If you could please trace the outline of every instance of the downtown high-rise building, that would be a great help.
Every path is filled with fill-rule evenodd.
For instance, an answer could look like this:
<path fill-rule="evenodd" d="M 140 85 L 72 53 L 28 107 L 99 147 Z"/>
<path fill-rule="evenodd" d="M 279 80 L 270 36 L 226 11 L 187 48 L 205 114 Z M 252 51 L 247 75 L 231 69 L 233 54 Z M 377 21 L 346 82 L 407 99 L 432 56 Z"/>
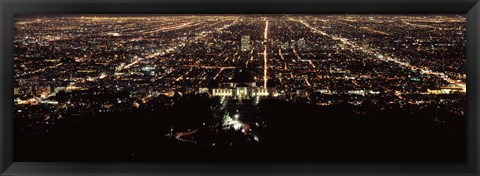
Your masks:
<path fill-rule="evenodd" d="M 299 39 L 297 42 L 297 46 L 298 50 L 304 50 L 306 48 L 305 39 L 303 38 Z"/>
<path fill-rule="evenodd" d="M 247 51 L 251 49 L 251 47 L 250 36 L 246 35 L 247 36 L 242 36 L 241 39 L 241 51 Z"/>

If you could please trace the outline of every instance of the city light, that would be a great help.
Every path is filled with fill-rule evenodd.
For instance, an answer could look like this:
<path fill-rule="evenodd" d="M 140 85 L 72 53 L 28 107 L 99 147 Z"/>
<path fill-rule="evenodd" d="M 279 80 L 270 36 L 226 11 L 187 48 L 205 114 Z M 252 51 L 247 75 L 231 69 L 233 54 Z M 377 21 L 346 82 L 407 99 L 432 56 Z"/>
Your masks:
<path fill-rule="evenodd" d="M 57 129 L 69 129 L 61 125 L 73 125 L 75 129 L 94 129 L 89 127 L 77 127 L 80 124 L 95 126 L 95 130 L 85 130 L 87 132 L 106 130 L 105 134 L 120 134 L 127 137 L 138 135 L 162 144 L 156 146 L 171 145 L 169 150 L 202 144 L 206 148 L 221 151 L 217 149 L 227 147 L 257 145 L 263 147 L 263 141 L 284 142 L 330 138 L 323 133 L 311 134 L 328 128 L 337 129 L 332 123 L 350 119 L 337 127 L 361 129 L 362 125 L 398 125 L 409 130 L 418 123 L 456 128 L 461 123 L 451 123 L 448 118 L 461 119 L 466 113 L 466 18 L 463 15 L 85 15 L 49 16 L 21 15 L 15 18 L 14 55 L 14 87 L 13 86 L 15 118 L 22 134 L 53 137 Z M 134 158 L 145 154 L 137 151 L 135 156 L 131 150 L 123 153 Z M 353 136 L 361 134 L 367 136 L 374 133 L 345 131 Z M 119 133 L 109 131 L 112 127 L 124 130 Z M 388 116 L 402 115 L 401 118 L 390 120 Z M 172 153 L 182 153 L 183 151 L 168 151 Z"/>

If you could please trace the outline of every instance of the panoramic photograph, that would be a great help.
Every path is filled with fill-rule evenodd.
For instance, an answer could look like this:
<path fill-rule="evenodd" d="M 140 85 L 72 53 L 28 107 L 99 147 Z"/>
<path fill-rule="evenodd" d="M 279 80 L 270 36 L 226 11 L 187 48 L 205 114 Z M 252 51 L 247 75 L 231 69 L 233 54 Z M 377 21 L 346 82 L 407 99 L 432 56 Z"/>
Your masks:
<path fill-rule="evenodd" d="M 246 163 L 265 162 L 389 162 L 393 163 L 432 162 L 457 163 L 466 162 L 466 19 L 464 15 L 444 14 L 317 14 L 211 14 L 207 15 L 175 14 L 26 14 L 15 16 L 14 43 L 14 156 L 16 162 L 56 161 L 63 162 L 238 162 Z"/>

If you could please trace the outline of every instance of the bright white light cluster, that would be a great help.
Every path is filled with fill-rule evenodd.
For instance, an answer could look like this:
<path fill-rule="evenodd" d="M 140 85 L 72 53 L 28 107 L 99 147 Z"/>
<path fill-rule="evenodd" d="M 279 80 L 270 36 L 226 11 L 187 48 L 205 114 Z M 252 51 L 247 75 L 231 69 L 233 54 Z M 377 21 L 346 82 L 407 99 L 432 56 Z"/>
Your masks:
<path fill-rule="evenodd" d="M 239 114 L 238 114 L 234 115 L 234 117 L 236 119 L 232 119 L 229 115 L 225 115 L 224 117 L 223 126 L 224 126 L 228 128 L 232 127 L 236 130 L 238 131 L 242 129 L 243 125 L 239 120 Z"/>

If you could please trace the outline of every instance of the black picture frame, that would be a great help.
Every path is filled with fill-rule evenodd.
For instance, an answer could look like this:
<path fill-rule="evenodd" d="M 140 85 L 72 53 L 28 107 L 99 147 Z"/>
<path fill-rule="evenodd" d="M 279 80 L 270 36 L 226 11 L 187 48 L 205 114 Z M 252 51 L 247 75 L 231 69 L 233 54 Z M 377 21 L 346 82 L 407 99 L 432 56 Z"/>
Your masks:
<path fill-rule="evenodd" d="M 389 175 L 407 175 L 414 174 L 437 175 L 479 175 L 479 161 L 479 100 L 480 82 L 478 78 L 480 67 L 479 57 L 480 47 L 480 4 L 478 0 L 0 0 L 0 55 L 0 148 L 0 172 L 2 176 L 23 175 L 171 175 L 175 174 L 188 175 L 209 175 L 213 174 L 228 175 L 248 174 L 255 175 L 330 175 L 334 174 L 347 175 L 370 175 L 374 174 Z M 344 13 L 361 14 L 465 14 L 467 19 L 467 104 L 467 163 L 463 164 L 393 164 L 371 163 L 304 163 L 278 164 L 200 163 L 54 163 L 32 162 L 14 162 L 13 149 L 13 86 L 13 23 L 15 14 L 140 14 L 290 14 L 340 14 Z"/>

